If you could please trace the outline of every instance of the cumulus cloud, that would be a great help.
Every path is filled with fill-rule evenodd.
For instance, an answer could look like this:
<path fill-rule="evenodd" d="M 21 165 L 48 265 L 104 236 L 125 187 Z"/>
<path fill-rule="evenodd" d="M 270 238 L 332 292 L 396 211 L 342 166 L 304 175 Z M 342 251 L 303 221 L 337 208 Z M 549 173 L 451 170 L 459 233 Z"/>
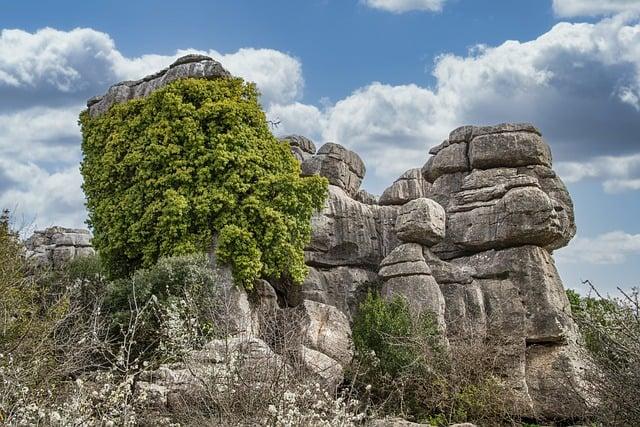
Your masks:
<path fill-rule="evenodd" d="M 322 139 L 341 143 L 359 151 L 374 176 L 385 178 L 367 182 L 379 193 L 403 168 L 420 166 L 426 159 L 426 152 L 429 147 L 441 142 L 453 128 L 463 124 L 491 124 L 505 121 L 532 122 L 541 128 L 558 161 L 565 162 L 564 169 L 572 173 L 570 178 L 603 177 L 612 179 L 607 185 L 611 192 L 635 188 L 635 172 L 628 170 L 613 173 L 605 170 L 601 158 L 607 155 L 616 157 L 610 163 L 638 152 L 640 81 L 640 24 L 635 20 L 619 16 L 594 23 L 560 23 L 536 39 L 527 42 L 509 41 L 497 46 L 476 46 L 465 55 L 443 54 L 436 59 L 432 72 L 436 83 L 431 88 L 414 85 L 390 86 L 378 82 L 360 89 L 332 105 L 305 109 L 297 104 L 295 118 L 282 114 L 284 128 L 305 130 L 310 122 L 323 123 Z M 301 117 L 307 111 L 308 118 Z"/>
<path fill-rule="evenodd" d="M 427 11 L 434 12 L 441 11 L 446 0 L 362 0 L 363 3 L 369 7 L 395 13 L 402 13 L 410 11 Z"/>
<path fill-rule="evenodd" d="M 556 16 L 563 17 L 595 16 L 604 15 L 608 15 L 625 12 L 636 12 L 640 11 L 640 0 L 553 0 L 553 9 Z"/>
<path fill-rule="evenodd" d="M 275 102 L 288 103 L 301 98 L 304 83 L 300 61 L 290 55 L 271 49 L 245 48 L 232 53 L 221 53 L 216 51 L 178 50 L 174 55 L 146 55 L 130 58 L 120 53 L 109 35 L 89 28 L 80 28 L 68 31 L 45 28 L 32 33 L 21 30 L 1 30 L 0 35 L 0 108 L 9 106 L 13 109 L 66 101 L 77 102 L 105 91 L 109 85 L 121 80 L 137 79 L 170 65 L 177 58 L 187 53 L 201 53 L 211 56 L 220 61 L 234 74 L 256 83 L 263 96 L 263 104 L 268 105 Z"/>
<path fill-rule="evenodd" d="M 556 252 L 556 258 L 559 263 L 573 264 L 576 263 L 613 264 L 620 264 L 625 262 L 629 256 L 640 255 L 640 234 L 630 234 L 623 231 L 612 231 L 592 238 L 576 236 L 568 246 Z"/>
<path fill-rule="evenodd" d="M 42 228 L 53 225 L 59 225 L 72 227 L 82 226 L 86 216 L 84 208 L 84 197 L 81 187 L 82 180 L 77 164 L 55 172 L 49 172 L 43 168 L 33 163 L 15 163 L 0 157 L 0 170 L 6 179 L 13 183 L 7 188 L 0 188 L 0 206 L 11 209 L 16 217 L 30 225 L 37 228 Z"/>
<path fill-rule="evenodd" d="M 640 189 L 640 153 L 627 156 L 601 156 L 585 162 L 561 162 L 557 164 L 556 168 L 561 177 L 568 183 L 578 182 L 584 179 L 593 178 L 597 178 L 603 181 L 603 186 L 606 192 L 613 193 L 629 190 L 636 190 Z"/>

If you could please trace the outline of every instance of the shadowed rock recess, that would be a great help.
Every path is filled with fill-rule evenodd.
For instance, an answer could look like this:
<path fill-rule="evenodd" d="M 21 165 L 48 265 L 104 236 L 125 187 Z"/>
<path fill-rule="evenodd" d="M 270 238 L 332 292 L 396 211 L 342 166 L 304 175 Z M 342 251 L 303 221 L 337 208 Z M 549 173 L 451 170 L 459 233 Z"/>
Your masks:
<path fill-rule="evenodd" d="M 524 416 L 555 418 L 571 411 L 570 390 L 580 389 L 579 374 L 582 367 L 577 344 L 577 330 L 570 313 L 569 304 L 552 257 L 552 250 L 566 246 L 576 231 L 572 201 L 562 181 L 552 169 L 551 153 L 539 130 L 530 124 L 502 124 L 495 126 L 465 126 L 452 131 L 447 140 L 429 151 L 430 156 L 424 166 L 411 169 L 385 190 L 379 200 L 360 188 L 366 169 L 359 155 L 336 143 L 326 143 L 317 150 L 310 139 L 294 135 L 283 138 L 301 164 L 302 175 L 324 175 L 330 182 L 328 199 L 323 209 L 312 217 L 313 234 L 304 254 L 310 273 L 302 286 L 293 287 L 263 282 L 257 298 L 237 298 L 249 325 L 253 310 L 265 302 L 261 294 L 267 295 L 273 310 L 302 310 L 307 338 L 300 350 L 310 369 L 335 384 L 353 355 L 349 323 L 362 299 L 370 289 L 388 297 L 406 295 L 413 311 L 433 310 L 450 346 L 465 338 L 484 340 L 492 346 L 502 379 L 525 405 Z M 173 80 L 186 77 L 224 78 L 229 75 L 218 62 L 198 55 L 182 58 L 165 70 L 136 82 L 125 82 L 111 87 L 106 95 L 88 101 L 90 114 L 101 114 L 113 104 L 146 95 Z M 265 343 L 255 338 L 261 358 L 270 351 Z M 248 327 L 244 334 L 251 334 L 254 327 Z"/>

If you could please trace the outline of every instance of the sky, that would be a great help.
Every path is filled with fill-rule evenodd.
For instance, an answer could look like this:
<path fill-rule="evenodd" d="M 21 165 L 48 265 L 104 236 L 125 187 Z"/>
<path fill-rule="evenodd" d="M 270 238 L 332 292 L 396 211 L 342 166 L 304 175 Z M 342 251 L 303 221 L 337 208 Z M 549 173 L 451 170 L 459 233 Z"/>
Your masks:
<path fill-rule="evenodd" d="M 60 0 L 53 2 L 24 0 L 4 2 L 0 8 L 0 207 L 12 209 L 18 221 L 34 229 L 55 225 L 83 227 L 86 216 L 79 169 L 81 139 L 77 119 L 88 98 L 100 94 L 117 81 L 136 79 L 159 70 L 186 53 L 204 53 L 220 61 L 232 73 L 256 83 L 262 94 L 261 102 L 269 118 L 280 121 L 279 134 L 298 133 L 312 138 L 318 146 L 329 140 L 357 151 L 368 167 L 363 187 L 378 195 L 408 168 L 419 167 L 427 160 L 427 151 L 460 125 L 530 122 L 540 128 L 554 155 L 554 167 L 566 183 L 575 203 L 578 233 L 569 246 L 555 252 L 556 262 L 566 287 L 584 291 L 581 281 L 588 279 L 606 292 L 640 285 L 640 0 L 328 0 L 128 1 L 89 2 Z"/>

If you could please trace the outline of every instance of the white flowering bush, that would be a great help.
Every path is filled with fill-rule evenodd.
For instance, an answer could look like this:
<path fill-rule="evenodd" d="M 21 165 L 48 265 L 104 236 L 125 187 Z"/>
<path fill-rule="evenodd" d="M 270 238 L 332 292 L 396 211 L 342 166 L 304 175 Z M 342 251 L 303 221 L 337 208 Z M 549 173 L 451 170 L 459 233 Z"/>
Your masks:
<path fill-rule="evenodd" d="M 336 396 L 322 387 L 318 382 L 312 385 L 300 386 L 293 391 L 285 391 L 277 402 L 268 406 L 267 415 L 261 424 L 276 427 L 301 427 L 305 426 L 322 427 L 330 427 L 339 426 L 346 427 L 360 425 L 368 418 L 361 406 L 361 402 L 345 393 Z"/>

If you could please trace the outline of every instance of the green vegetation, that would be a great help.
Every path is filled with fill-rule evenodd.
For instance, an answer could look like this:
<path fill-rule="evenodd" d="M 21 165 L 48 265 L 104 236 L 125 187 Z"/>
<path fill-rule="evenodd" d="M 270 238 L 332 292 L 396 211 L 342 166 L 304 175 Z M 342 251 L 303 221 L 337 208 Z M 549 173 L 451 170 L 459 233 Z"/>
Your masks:
<path fill-rule="evenodd" d="M 299 165 L 286 146 L 273 137 L 259 104 L 256 87 L 237 78 L 211 80 L 193 79 L 179 80 L 155 92 L 148 97 L 113 106 L 106 114 L 93 118 L 86 112 L 81 114 L 84 159 L 81 165 L 90 223 L 94 232 L 93 244 L 100 252 L 111 277 L 125 277 L 141 267 L 150 267 L 161 257 L 209 251 L 217 234 L 219 258 L 231 265 L 237 282 L 250 289 L 257 277 L 284 279 L 298 284 L 306 275 L 302 249 L 310 237 L 310 218 L 313 210 L 321 207 L 327 192 L 327 180 L 320 177 L 299 177 Z"/>
<path fill-rule="evenodd" d="M 635 426 L 640 424 L 640 395 L 636 392 L 640 386 L 640 309 L 640 300 L 638 290 L 634 289 L 630 292 L 619 291 L 620 297 L 604 297 L 588 282 L 594 295 L 584 297 L 571 290 L 567 292 L 573 314 L 583 338 L 590 366 L 585 373 L 585 380 L 589 392 L 593 398 L 593 418 L 607 425 Z"/>
<path fill-rule="evenodd" d="M 373 404 L 381 414 L 388 414 L 444 426 L 457 422 L 471 421 L 485 425 L 499 425 L 509 420 L 509 414 L 515 413 L 513 403 L 493 373 L 489 349 L 481 339 L 446 345 L 432 313 L 412 314 L 404 297 L 396 296 L 389 302 L 376 295 L 369 294 L 361 305 L 353 326 L 353 337 L 356 348 L 356 360 L 349 374 L 353 387 L 370 396 Z"/>

